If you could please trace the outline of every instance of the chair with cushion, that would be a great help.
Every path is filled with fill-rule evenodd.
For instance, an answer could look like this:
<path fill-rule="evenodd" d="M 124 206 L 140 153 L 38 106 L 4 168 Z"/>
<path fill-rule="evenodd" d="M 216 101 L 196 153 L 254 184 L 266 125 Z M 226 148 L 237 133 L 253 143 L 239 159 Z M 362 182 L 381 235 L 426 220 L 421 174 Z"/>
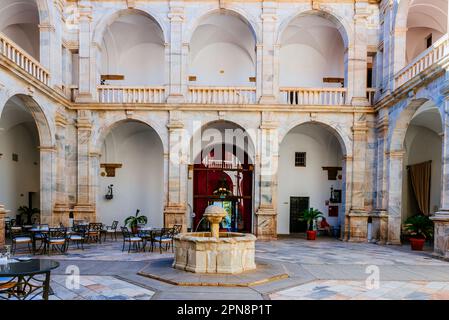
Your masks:
<path fill-rule="evenodd" d="M 104 235 L 104 241 L 106 241 L 106 238 L 109 233 L 112 241 L 114 237 L 116 241 L 117 239 L 117 233 L 118 221 L 113 221 L 112 225 L 110 226 L 106 226 L 104 230 L 103 229 Z"/>
<path fill-rule="evenodd" d="M 67 247 L 69 247 L 70 243 L 71 242 L 72 242 L 76 243 L 77 249 L 79 249 L 81 244 L 81 249 L 84 250 L 84 244 L 86 237 L 87 230 L 88 226 L 84 225 L 77 225 L 73 227 L 71 232 L 67 236 L 67 240 L 68 242 Z"/>
<path fill-rule="evenodd" d="M 178 224 L 174 224 L 173 227 L 173 235 L 177 235 L 177 234 L 181 233 L 182 229 L 182 225 Z"/>
<path fill-rule="evenodd" d="M 151 246 L 151 251 L 153 251 L 153 244 L 155 243 L 159 243 L 160 254 L 161 252 L 162 254 L 162 248 L 164 244 L 165 246 L 165 250 L 167 250 L 171 246 L 173 252 L 173 235 L 174 229 L 172 228 L 160 228 L 162 229 L 153 231 L 153 234 Z"/>
<path fill-rule="evenodd" d="M 46 233 L 49 229 L 49 225 L 47 224 L 37 224 L 32 226 L 33 229 L 39 229 L 43 231 L 41 232 L 33 232 L 32 234 L 33 238 L 33 242 L 35 243 L 36 252 L 41 250 L 44 247 L 45 243 Z M 40 245 L 38 249 L 36 245 L 38 241 L 40 241 Z"/>
<path fill-rule="evenodd" d="M 32 242 L 33 241 L 31 236 L 27 233 L 23 232 L 21 228 L 14 227 L 13 226 L 11 230 L 12 248 L 12 253 L 14 254 L 17 248 L 17 245 L 21 244 L 19 245 L 27 244 L 29 252 L 31 253 L 32 252 L 31 248 Z"/>
<path fill-rule="evenodd" d="M 67 229 L 65 228 L 50 228 L 47 234 L 46 233 L 44 252 L 48 253 L 50 256 L 52 249 L 56 249 L 58 251 L 63 254 L 65 254 L 67 250 Z"/>
<path fill-rule="evenodd" d="M 132 247 L 137 251 L 139 251 L 141 247 L 140 248 L 140 244 L 143 244 L 143 240 L 141 237 L 132 235 L 130 231 L 129 231 L 127 227 L 121 227 L 121 229 L 123 237 L 123 243 L 122 250 L 123 252 L 125 248 L 125 244 L 128 243 L 128 254 L 131 250 L 131 246 Z"/>
<path fill-rule="evenodd" d="M 103 228 L 103 224 L 101 223 L 89 223 L 87 232 L 86 236 L 88 241 L 90 242 L 94 241 L 95 242 L 101 243 L 101 235 Z"/>
<path fill-rule="evenodd" d="M 17 284 L 16 278 L 12 277 L 0 277 L 0 299 L 2 298 L 1 296 L 5 294 L 6 294 L 8 299 L 12 296 L 14 292 L 13 290 L 16 288 Z"/>

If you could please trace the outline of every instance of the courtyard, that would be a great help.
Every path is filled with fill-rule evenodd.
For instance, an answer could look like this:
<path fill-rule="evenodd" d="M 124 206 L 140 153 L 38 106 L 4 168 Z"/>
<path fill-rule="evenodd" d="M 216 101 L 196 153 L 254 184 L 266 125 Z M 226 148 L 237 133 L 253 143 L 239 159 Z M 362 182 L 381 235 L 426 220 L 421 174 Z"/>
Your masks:
<path fill-rule="evenodd" d="M 301 238 L 285 237 L 275 241 L 257 241 L 256 246 L 256 263 L 277 264 L 288 274 L 288 278 L 246 287 L 206 286 L 178 286 L 136 274 L 151 262 L 173 260 L 173 255 L 170 250 L 161 254 L 157 251 L 128 253 L 121 251 L 121 241 L 110 241 L 100 244 L 90 244 L 83 250 L 72 248 L 64 255 L 42 255 L 34 257 L 41 259 L 53 259 L 60 262 L 60 266 L 52 272 L 51 284 L 54 294 L 48 298 L 52 300 L 148 300 L 152 299 L 195 300 L 209 299 L 232 300 L 259 300 L 263 299 L 282 300 L 343 300 L 358 299 L 375 300 L 379 299 L 432 300 L 449 299 L 449 262 L 434 258 L 429 247 L 422 252 L 412 252 L 408 245 L 398 246 L 384 246 L 367 243 L 351 243 L 322 237 L 315 241 L 307 241 Z M 185 272 L 185 277 L 189 277 L 189 273 Z M 72 277 L 79 273 L 79 278 Z M 223 276 L 224 282 L 228 276 Z"/>

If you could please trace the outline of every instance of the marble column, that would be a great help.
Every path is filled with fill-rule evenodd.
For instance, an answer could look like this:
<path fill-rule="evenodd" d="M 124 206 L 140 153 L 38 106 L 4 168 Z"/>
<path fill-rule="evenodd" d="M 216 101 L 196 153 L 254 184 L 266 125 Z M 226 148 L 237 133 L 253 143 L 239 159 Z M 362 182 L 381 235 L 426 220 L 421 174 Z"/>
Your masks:
<path fill-rule="evenodd" d="M 56 159 L 56 197 L 53 212 L 52 224 L 55 225 L 62 223 L 67 226 L 69 221 L 69 211 L 67 194 L 66 175 L 66 132 L 67 120 L 64 115 L 57 113 L 55 117 L 56 129 L 56 151 L 55 155 Z"/>
<path fill-rule="evenodd" d="M 393 87 L 394 81 L 391 81 L 393 77 L 393 57 L 394 39 L 392 35 L 394 12 L 393 1 L 384 1 L 381 3 L 382 9 L 384 13 L 381 25 L 382 27 L 382 36 L 383 44 L 382 59 L 383 59 L 381 64 L 382 68 L 382 74 L 378 76 L 381 80 L 381 86 L 384 90 L 382 95 L 389 95 Z"/>
<path fill-rule="evenodd" d="M 342 191 L 342 196 L 344 208 L 344 219 L 343 224 L 341 227 L 340 239 L 344 241 L 348 241 L 350 236 L 350 223 L 349 211 L 351 207 L 352 191 L 352 179 L 353 157 L 351 156 L 345 155 L 343 161 L 344 185 L 345 186 Z"/>
<path fill-rule="evenodd" d="M 369 16 L 368 7 L 368 1 L 357 1 L 355 4 L 354 27 L 355 26 L 354 38 L 348 50 L 349 59 L 348 64 L 348 75 L 350 79 L 348 82 L 348 97 L 350 99 L 352 105 L 361 106 L 365 106 L 369 105 L 367 97 L 367 36 L 367 17 Z"/>
<path fill-rule="evenodd" d="M 388 172 L 388 179 L 389 183 L 388 190 L 388 227 L 387 244 L 400 244 L 401 226 L 402 191 L 403 166 L 404 150 L 393 150 L 387 154 L 389 163 Z"/>
<path fill-rule="evenodd" d="M 92 86 L 91 86 L 93 79 L 91 79 L 93 72 L 92 67 L 93 69 L 91 58 L 91 39 L 90 41 L 91 33 L 92 9 L 91 1 L 83 0 L 79 2 L 78 1 L 79 15 L 79 83 L 78 94 L 76 98 L 76 102 L 92 102 L 94 94 Z"/>
<path fill-rule="evenodd" d="M 365 168 L 366 164 L 366 160 L 367 128 L 366 122 L 362 115 L 355 114 L 356 120 L 353 125 L 353 150 L 352 173 L 352 188 L 351 207 L 349 211 L 349 237 L 348 241 L 357 242 L 362 242 L 367 240 L 367 230 L 368 218 L 369 216 L 365 208 L 365 186 L 366 172 Z"/>
<path fill-rule="evenodd" d="M 184 135 L 184 125 L 180 118 L 180 114 L 177 112 L 170 112 L 170 119 L 167 126 L 169 133 L 169 144 L 168 167 L 168 198 L 164 210 L 164 225 L 167 227 L 171 227 L 175 224 L 181 224 L 184 233 L 187 229 L 187 222 L 186 215 L 187 209 L 186 205 L 187 195 L 187 174 L 186 151 L 186 143 Z"/>
<path fill-rule="evenodd" d="M 388 148 L 388 133 L 389 123 L 387 115 L 383 115 L 378 118 L 376 129 L 377 129 L 376 135 L 377 137 L 377 152 L 376 157 L 377 161 L 376 170 L 376 183 L 375 181 L 376 190 L 375 209 L 373 213 L 373 225 L 377 226 L 373 232 L 373 239 L 378 240 L 380 244 L 385 244 L 387 241 L 388 227 L 388 216 L 387 209 L 388 205 L 387 180 L 387 166 L 388 162 L 386 156 Z"/>
<path fill-rule="evenodd" d="M 276 209 L 277 201 L 276 197 L 277 193 L 277 186 L 279 151 L 278 131 L 277 133 L 278 124 L 271 120 L 271 114 L 264 112 L 262 114 L 262 121 L 259 132 L 259 146 L 260 162 L 254 173 L 259 175 L 259 205 L 255 214 L 255 226 L 254 230 L 256 235 L 259 240 L 268 240 L 277 238 L 277 213 Z"/>
<path fill-rule="evenodd" d="M 260 85 L 257 86 L 258 92 L 257 96 L 261 104 L 273 104 L 277 102 L 278 90 L 275 79 L 275 32 L 277 19 L 276 8 L 276 3 L 264 1 L 262 4 L 262 8 L 263 12 L 261 16 L 262 24 L 262 44 L 257 46 L 257 50 L 258 66 L 260 63 L 260 68 L 256 80 Z"/>
<path fill-rule="evenodd" d="M 53 208 L 56 190 L 55 160 L 56 152 L 56 148 L 53 146 L 42 146 L 42 145 L 38 147 L 40 152 L 40 222 L 44 224 L 52 224 L 53 220 Z"/>
<path fill-rule="evenodd" d="M 93 178 L 91 177 L 90 150 L 90 142 L 92 127 L 90 115 L 90 111 L 78 111 L 77 126 L 77 203 L 73 209 L 74 219 L 79 220 L 84 220 L 95 221 L 95 208 L 91 194 L 91 185 Z"/>
<path fill-rule="evenodd" d="M 184 66 L 187 58 L 186 49 L 187 49 L 183 44 L 183 38 L 182 40 L 184 17 L 184 9 L 182 1 L 170 1 L 170 11 L 168 15 L 170 22 L 170 32 L 169 55 L 169 90 L 167 100 L 168 103 L 180 103 L 184 102 L 184 87 L 186 83 Z"/>
<path fill-rule="evenodd" d="M 445 258 L 449 258 L 449 84 L 443 88 L 442 92 L 445 97 L 443 104 L 444 115 L 443 116 L 443 123 L 442 160 L 441 187 L 440 208 L 431 219 L 434 221 L 434 254 Z"/>
<path fill-rule="evenodd" d="M 61 33 L 57 32 L 54 25 L 46 24 L 39 24 L 40 44 L 39 62 L 48 70 L 50 75 L 49 84 L 50 86 L 61 89 L 62 87 L 62 48 Z M 58 27 L 58 31 L 60 28 L 59 23 Z"/>
<path fill-rule="evenodd" d="M 0 204 L 0 248 L 4 248 L 3 247 L 5 244 L 5 219 L 6 211 L 4 207 L 4 205 Z"/>

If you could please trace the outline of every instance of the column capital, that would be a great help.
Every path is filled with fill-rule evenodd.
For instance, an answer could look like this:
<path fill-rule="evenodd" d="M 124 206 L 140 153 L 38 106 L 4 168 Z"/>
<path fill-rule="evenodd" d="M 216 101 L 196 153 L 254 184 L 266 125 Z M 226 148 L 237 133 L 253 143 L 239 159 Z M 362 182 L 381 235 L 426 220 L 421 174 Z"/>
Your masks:
<path fill-rule="evenodd" d="M 55 118 L 55 122 L 56 126 L 65 127 L 68 123 L 67 118 L 65 116 L 58 112 L 56 112 Z"/>
<path fill-rule="evenodd" d="M 57 150 L 55 146 L 38 146 L 38 148 L 41 153 L 44 152 L 56 152 Z"/>
<path fill-rule="evenodd" d="M 394 151 L 388 151 L 384 154 L 390 158 L 403 158 L 405 154 L 405 150 L 392 150 Z"/>

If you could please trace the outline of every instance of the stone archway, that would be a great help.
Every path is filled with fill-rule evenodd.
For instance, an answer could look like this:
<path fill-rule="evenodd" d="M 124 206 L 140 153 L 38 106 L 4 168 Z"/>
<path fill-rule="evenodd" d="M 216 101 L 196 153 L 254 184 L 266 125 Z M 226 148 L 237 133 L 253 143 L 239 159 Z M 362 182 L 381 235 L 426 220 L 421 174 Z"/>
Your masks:
<path fill-rule="evenodd" d="M 333 227 L 339 227 L 343 235 L 346 216 L 351 206 L 349 197 L 350 191 L 346 188 L 350 183 L 347 179 L 347 147 L 342 136 L 333 128 L 322 123 L 312 122 L 303 122 L 292 127 L 281 137 L 279 151 L 278 190 L 277 201 L 278 233 L 285 234 L 305 231 L 304 226 L 298 225 L 297 216 L 305 207 L 312 207 L 321 211 Z M 331 204 L 330 200 L 339 201 Z M 331 197 L 331 187 L 334 192 Z"/>
<path fill-rule="evenodd" d="M 1 106 L 0 118 L 2 141 L 4 148 L 2 167 L 2 188 L 0 203 L 5 206 L 7 210 L 11 210 L 10 216 L 16 216 L 18 207 L 23 205 L 36 207 L 40 208 L 40 223 L 51 223 L 55 188 L 55 176 L 54 155 L 55 149 L 53 136 L 45 114 L 39 105 L 32 97 L 22 94 L 16 94 L 7 98 L 5 104 Z"/>
<path fill-rule="evenodd" d="M 413 138 L 406 139 L 410 134 L 410 129 L 418 120 L 418 116 L 431 112 L 428 110 L 436 110 L 440 120 L 436 126 L 441 127 L 441 116 L 437 108 L 432 100 L 425 98 L 415 99 L 410 101 L 407 106 L 401 109 L 394 126 L 390 127 L 389 138 L 389 144 L 387 157 L 388 161 L 387 183 L 388 197 L 387 201 L 388 205 L 388 224 L 387 241 L 391 244 L 401 244 L 401 227 L 404 214 L 403 210 L 404 192 L 408 192 L 404 178 L 407 166 L 415 163 L 409 163 L 409 158 L 414 159 L 412 162 L 420 162 L 422 159 L 414 157 L 410 157 L 410 150 L 407 150 L 407 140 L 413 141 Z M 435 124 L 427 124 L 428 127 L 433 126 L 433 131 L 437 130 Z M 429 155 L 425 152 L 425 156 Z M 441 149 L 441 146 L 436 149 Z"/>

